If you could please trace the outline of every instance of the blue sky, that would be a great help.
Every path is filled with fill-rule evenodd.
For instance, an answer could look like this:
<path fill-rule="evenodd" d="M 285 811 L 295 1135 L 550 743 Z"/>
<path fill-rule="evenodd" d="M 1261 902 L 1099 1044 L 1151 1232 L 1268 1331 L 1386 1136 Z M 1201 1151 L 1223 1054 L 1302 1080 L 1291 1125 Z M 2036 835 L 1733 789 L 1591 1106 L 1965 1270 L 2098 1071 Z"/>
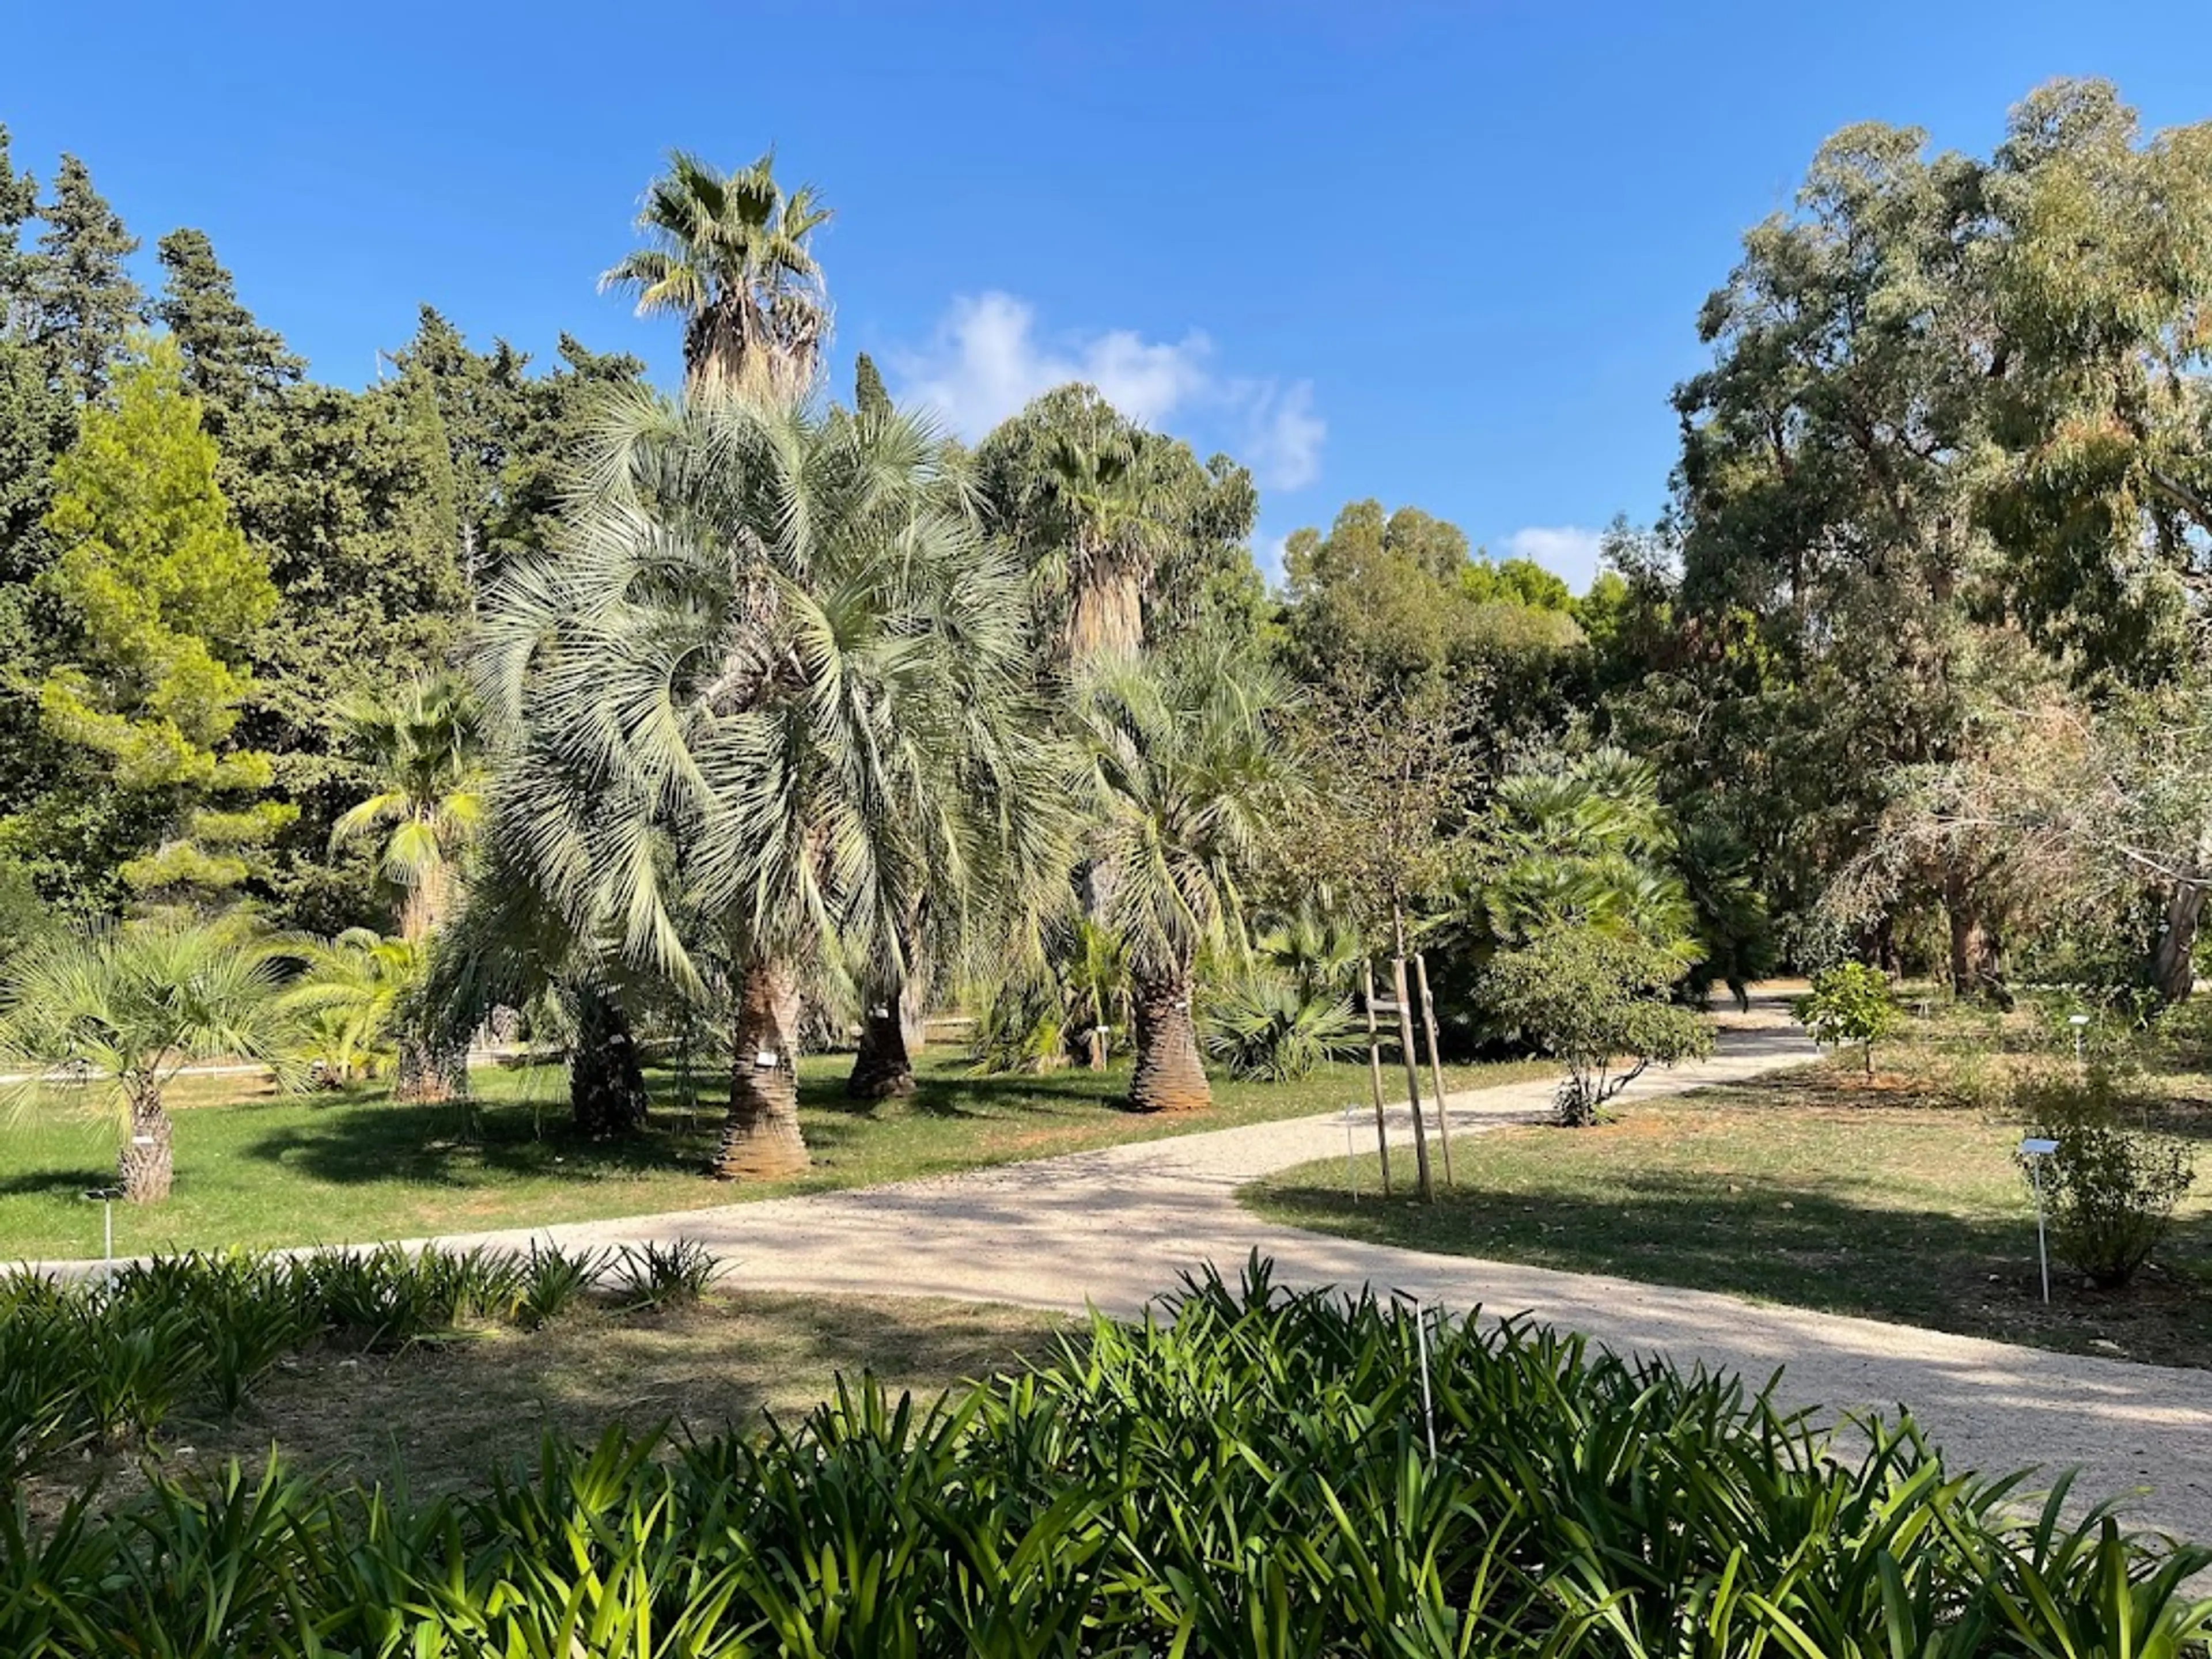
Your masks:
<path fill-rule="evenodd" d="M 33 171 L 73 149 L 147 244 L 179 223 L 205 228 L 252 306 L 329 379 L 360 384 L 429 301 L 483 343 L 496 332 L 542 356 L 564 327 L 595 348 L 636 350 L 673 383 L 677 334 L 595 292 L 594 276 L 627 246 L 637 195 L 671 144 L 735 165 L 774 143 L 785 175 L 817 182 L 839 213 L 817 245 L 836 302 L 838 375 L 866 349 L 900 395 L 927 399 L 971 434 L 1054 379 L 1084 373 L 1154 423 L 1253 464 L 1263 483 L 1260 551 L 1358 495 L 1418 504 L 1455 520 L 1494 552 L 1532 551 L 1581 583 L 1598 528 L 1619 510 L 1647 520 L 1662 505 L 1675 441 L 1668 391 L 1701 362 L 1693 317 L 1747 226 L 1784 204 L 1823 136 L 1862 118 L 1925 125 L 1938 144 L 1987 149 L 2019 95 L 2057 74 L 2109 75 L 2154 127 L 2212 117 L 2212 8 L 2201 0 L 1824 3 L 1341 3 L 696 6 L 668 15 L 605 4 L 151 5 L 85 3 L 18 9 L 0 72 L 0 113 Z"/>

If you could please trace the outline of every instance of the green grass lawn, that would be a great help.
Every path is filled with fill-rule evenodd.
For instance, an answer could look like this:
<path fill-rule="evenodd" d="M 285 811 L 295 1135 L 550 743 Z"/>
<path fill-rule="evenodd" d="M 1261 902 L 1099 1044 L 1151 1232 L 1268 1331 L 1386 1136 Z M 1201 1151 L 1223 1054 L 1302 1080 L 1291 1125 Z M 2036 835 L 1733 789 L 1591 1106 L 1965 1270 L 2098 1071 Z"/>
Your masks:
<path fill-rule="evenodd" d="M 2095 1292 L 2055 1262 L 2051 1305 L 2039 1302 L 2033 1200 L 2010 1158 L 2021 1128 L 1994 1111 L 1917 1104 L 1911 1082 L 1889 1076 L 1869 1085 L 1848 1067 L 1821 1066 L 1744 1085 L 1626 1107 L 1613 1123 L 1581 1131 L 1522 1127 L 1464 1139 L 1455 1147 L 1459 1188 L 1432 1206 L 1377 1199 L 1371 1158 L 1357 1206 L 1347 1200 L 1343 1159 L 1316 1163 L 1247 1189 L 1245 1200 L 1261 1212 L 1302 1227 L 1413 1248 L 1691 1287 L 2070 1351 L 2113 1352 L 2160 1363 L 2212 1365 L 2212 1208 L 2201 1191 L 2187 1199 L 2168 1243 L 2130 1289 Z M 2212 1114 L 2180 1098 L 2174 1127 L 2212 1138 Z"/>
<path fill-rule="evenodd" d="M 714 1074 L 702 1073 L 689 1111 L 678 1078 L 656 1072 L 652 1127 L 632 1144 L 591 1143 L 569 1133 L 564 1071 L 556 1066 L 479 1069 L 469 1106 L 395 1106 L 378 1092 L 278 1097 L 234 1079 L 187 1079 L 173 1089 L 177 1171 L 173 1197 L 158 1207 L 115 1206 L 117 1252 L 353 1243 L 680 1210 L 795 1192 L 873 1184 L 1132 1140 L 1319 1112 L 1366 1097 L 1364 1068 L 1340 1065 L 1298 1085 L 1215 1083 L 1215 1105 L 1206 1113 L 1147 1118 L 1121 1109 L 1127 1066 L 1021 1078 L 970 1079 L 957 1054 L 926 1056 L 912 1100 L 863 1106 L 842 1095 L 849 1055 L 817 1055 L 802 1063 L 802 1118 L 814 1168 L 794 1182 L 755 1185 L 720 1184 L 702 1176 L 722 1110 Z M 112 1181 L 113 1126 L 51 1104 L 0 1127 L 0 1261 L 97 1256 L 101 1249 L 101 1208 L 81 1194 Z M 1454 1068 L 1455 1089 L 1525 1075 L 1526 1066 Z"/>

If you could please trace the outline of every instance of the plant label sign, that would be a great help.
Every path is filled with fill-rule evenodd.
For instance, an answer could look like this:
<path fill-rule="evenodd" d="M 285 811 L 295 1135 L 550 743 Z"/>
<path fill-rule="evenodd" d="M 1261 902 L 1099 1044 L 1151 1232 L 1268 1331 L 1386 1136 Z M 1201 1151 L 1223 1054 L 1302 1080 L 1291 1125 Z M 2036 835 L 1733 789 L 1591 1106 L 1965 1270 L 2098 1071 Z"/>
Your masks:
<path fill-rule="evenodd" d="M 2028 1156 L 2041 1156 L 2053 1154 L 2058 1150 L 2058 1143 L 2054 1139 L 2028 1138 L 2021 1142 L 2020 1150 L 2022 1154 Z"/>

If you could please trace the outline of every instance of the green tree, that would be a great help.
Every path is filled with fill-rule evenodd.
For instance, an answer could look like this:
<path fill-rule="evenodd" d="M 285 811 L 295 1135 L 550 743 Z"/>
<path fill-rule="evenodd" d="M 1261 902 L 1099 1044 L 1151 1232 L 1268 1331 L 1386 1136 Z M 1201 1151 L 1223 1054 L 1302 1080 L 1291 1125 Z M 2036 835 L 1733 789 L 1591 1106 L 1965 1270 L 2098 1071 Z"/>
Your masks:
<path fill-rule="evenodd" d="M 61 1097 L 113 1106 L 121 1122 L 118 1183 L 131 1203 L 157 1202 L 169 1196 L 173 1172 L 173 1125 L 164 1106 L 166 1088 L 185 1066 L 210 1060 L 246 1059 L 270 1063 L 288 1080 L 298 1026 L 283 998 L 285 960 L 275 941 L 233 919 L 206 923 L 171 916 L 62 933 L 34 943 L 11 963 L 0 986 L 0 1053 L 40 1075 L 21 1091 L 31 1097 Z"/>
<path fill-rule="evenodd" d="M 1793 1004 L 1793 1014 L 1820 1043 L 1860 1045 L 1866 1075 L 1873 1076 L 1875 1043 L 1896 1029 L 1902 1020 L 1887 976 L 1864 963 L 1845 963 L 1824 970 L 1814 978 L 1810 993 Z"/>
<path fill-rule="evenodd" d="M 372 792 L 339 817 L 331 831 L 333 848 L 374 839 L 380 878 L 398 894 L 398 941 L 418 958 L 450 912 L 463 864 L 483 817 L 487 755 L 476 702 L 465 686 L 452 675 L 438 674 L 419 680 L 392 701 L 356 699 L 342 714 L 356 754 L 372 783 Z M 395 1098 L 416 1102 L 444 1100 L 466 1090 L 465 1044 L 424 1042 L 417 1031 L 401 1036 Z"/>
<path fill-rule="evenodd" d="M 1595 1123 L 1605 1105 L 1654 1063 L 1669 1065 L 1710 1053 L 1712 1039 L 1706 1021 L 1668 1000 L 1684 969 L 1679 956 L 1629 933 L 1586 924 L 1549 927 L 1492 959 L 1485 975 L 1486 1000 L 1497 1023 L 1561 1060 L 1569 1069 L 1556 1101 L 1559 1121 L 1567 1127 Z"/>
<path fill-rule="evenodd" d="M 185 389 L 176 347 L 158 340 L 118 373 L 114 404 L 87 410 L 76 442 L 58 465 L 48 527 L 59 555 L 43 581 L 74 630 L 69 657 L 49 672 L 40 695 L 46 729 L 97 769 L 108 790 L 156 805 L 160 836 L 123 867 L 124 879 L 149 898 L 223 892 L 246 878 L 252 851 L 288 819 L 280 803 L 221 808 L 222 800 L 258 795 L 271 781 L 268 757 L 230 743 L 252 678 L 246 665 L 249 640 L 277 602 L 265 568 L 238 530 L 215 478 L 216 447 L 201 429 L 199 407 Z"/>
<path fill-rule="evenodd" d="M 637 222 L 649 246 L 632 252 L 602 276 L 601 286 L 634 293 L 640 315 L 672 313 L 684 319 L 687 383 L 748 390 L 787 401 L 803 396 L 813 385 L 830 325 L 820 270 L 809 249 L 812 234 L 833 216 L 809 185 L 786 191 L 773 177 L 773 151 L 748 167 L 726 173 L 680 149 L 669 155 L 667 171 L 650 185 Z"/>
<path fill-rule="evenodd" d="M 1031 576 L 1038 638 L 1049 672 L 1062 676 L 1076 663 L 1197 641 L 1202 649 L 1256 637 L 1262 587 L 1247 548 L 1258 503 L 1249 473 L 1224 456 L 1201 465 L 1186 444 L 1136 427 L 1088 386 L 1072 384 L 1044 393 L 983 439 L 975 456 L 975 480 L 988 526 L 1012 546 Z"/>
<path fill-rule="evenodd" d="M 1242 888 L 1256 867 L 1265 823 L 1294 785 L 1281 726 L 1291 693 L 1279 675 L 1255 660 L 1224 654 L 1164 665 L 1128 663 L 1103 672 L 1081 689 L 1074 720 L 1085 766 L 1084 794 L 1093 819 L 1088 840 L 1102 921 L 1122 939 L 1132 982 L 1136 1054 L 1128 1104 L 1141 1112 L 1203 1109 L 1212 1098 L 1196 1041 L 1193 1005 L 1200 951 L 1226 945 L 1242 909 Z"/>
<path fill-rule="evenodd" d="M 801 1000 L 901 980 L 910 918 L 925 898 L 948 927 L 991 870 L 998 833 L 993 808 L 1012 793 L 1036 726 L 1020 692 L 1026 658 L 1018 582 L 944 488 L 944 452 L 924 427 L 732 396 L 708 383 L 678 406 L 641 396 L 612 403 L 582 477 L 596 485 L 558 559 L 518 567 L 488 599 L 477 660 L 504 728 L 498 812 L 537 890 L 556 902 L 572 928 L 700 998 L 726 974 L 734 1049 L 731 1108 L 714 1168 L 723 1177 L 776 1177 L 805 1166 L 794 1073 Z"/>
<path fill-rule="evenodd" d="M 151 310 L 180 351 L 185 381 L 203 408 L 205 428 L 221 446 L 247 412 L 267 404 L 304 374 L 304 362 L 287 349 L 280 335 L 260 325 L 238 299 L 234 277 L 217 260 L 208 236 L 198 229 L 182 228 L 161 238 L 156 249 L 165 276 L 163 292 Z"/>
<path fill-rule="evenodd" d="M 57 355 L 78 398 L 89 403 L 105 392 L 112 364 L 124 354 L 130 331 L 141 318 L 143 296 L 125 264 L 140 246 L 94 185 L 82 161 L 64 154 L 56 175 L 53 198 L 40 209 L 44 224 L 33 307 L 34 338 Z"/>

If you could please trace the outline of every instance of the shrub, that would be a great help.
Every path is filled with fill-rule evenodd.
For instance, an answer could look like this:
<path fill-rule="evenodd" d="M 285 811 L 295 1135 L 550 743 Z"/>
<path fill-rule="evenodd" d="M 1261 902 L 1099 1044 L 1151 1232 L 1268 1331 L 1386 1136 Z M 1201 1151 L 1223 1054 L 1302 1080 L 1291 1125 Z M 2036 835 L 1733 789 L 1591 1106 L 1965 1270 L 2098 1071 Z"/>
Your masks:
<path fill-rule="evenodd" d="M 1224 982 L 1207 988 L 1200 1020 L 1206 1054 L 1236 1078 L 1266 1082 L 1287 1082 L 1305 1079 L 1331 1060 L 1352 1050 L 1361 1040 L 1349 1000 L 1326 993 L 1305 993 L 1285 974 L 1253 966 L 1229 976 Z"/>
<path fill-rule="evenodd" d="M 1486 1000 L 1496 1019 L 1565 1064 L 1569 1072 L 1555 1098 L 1559 1121 L 1569 1127 L 1595 1123 L 1602 1108 L 1653 1063 L 1669 1064 L 1710 1052 L 1712 1038 L 1706 1021 L 1668 1000 L 1684 970 L 1678 955 L 1632 936 L 1584 925 L 1552 928 L 1494 959 L 1486 978 Z"/>
<path fill-rule="evenodd" d="M 1827 969 L 1814 977 L 1809 994 L 1796 1000 L 1791 1012 L 1818 1043 L 1839 1047 L 1846 1043 L 1860 1044 L 1866 1075 L 1873 1075 L 1875 1043 L 1894 1030 L 1902 1018 L 1886 976 L 1879 969 L 1855 961 Z"/>
<path fill-rule="evenodd" d="M 2067 1520 L 2065 1488 L 2021 1516 L 2019 1485 L 1951 1472 L 1909 1423 L 1863 1422 L 1838 1441 L 1729 1378 L 1617 1357 L 1525 1322 L 1436 1319 L 1425 1387 L 1414 1311 L 1372 1296 L 1276 1295 L 1257 1266 L 1240 1287 L 1208 1275 L 1141 1324 L 1103 1321 L 1039 1370 L 927 1406 L 854 1382 L 796 1427 L 677 1445 L 617 1431 L 585 1448 L 547 1443 L 534 1477 L 418 1505 L 385 1492 L 343 1492 L 277 1470 L 65 1511 L 40 1524 L 0 1507 L 0 1652 L 27 1656 L 581 1654 L 807 1655 L 1475 1654 L 1504 1659 L 1749 1654 L 2009 1659 L 2017 1655 L 2195 1652 L 2212 1619 L 2182 1588 L 2212 1551 L 2126 1534 L 2103 1508 Z"/>
<path fill-rule="evenodd" d="M 665 1308 L 697 1304 L 722 1267 L 721 1261 L 696 1240 L 679 1237 L 665 1246 L 649 1241 L 637 1247 L 623 1247 L 615 1263 L 624 1281 L 623 1300 L 629 1308 Z"/>
<path fill-rule="evenodd" d="M 2023 1079 L 2013 1093 L 2015 1109 L 2031 1133 L 2058 1143 L 2040 1174 L 2052 1240 L 2060 1257 L 2101 1288 L 2126 1285 L 2166 1237 L 2176 1203 L 2194 1182 L 2193 1152 L 2186 1141 L 2128 1123 L 2130 1116 L 2147 1125 L 2159 1102 L 2117 1081 L 2111 1072 L 2096 1066 L 2084 1079 L 2059 1074 Z M 2035 1171 L 2023 1169 L 2024 1179 L 2035 1180 Z"/>

